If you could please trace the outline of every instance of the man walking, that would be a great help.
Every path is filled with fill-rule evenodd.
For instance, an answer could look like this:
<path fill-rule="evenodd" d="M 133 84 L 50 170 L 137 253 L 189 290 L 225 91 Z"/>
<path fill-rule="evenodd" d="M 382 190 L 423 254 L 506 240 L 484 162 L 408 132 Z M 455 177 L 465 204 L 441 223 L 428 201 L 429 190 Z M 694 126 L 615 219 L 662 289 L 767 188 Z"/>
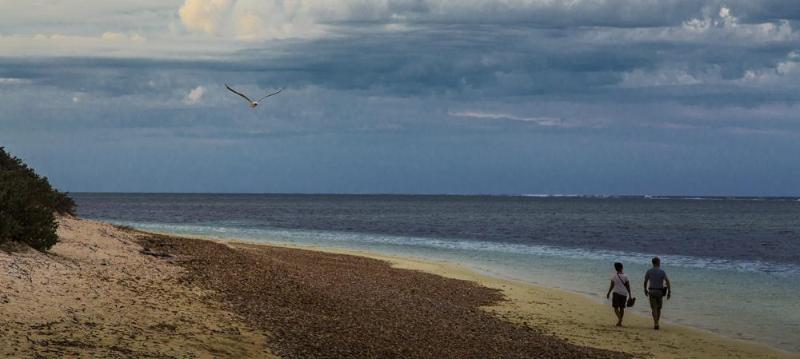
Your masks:
<path fill-rule="evenodd" d="M 646 272 L 644 283 L 644 292 L 649 298 L 655 330 L 659 330 L 659 323 L 664 295 L 670 300 L 671 294 L 671 287 L 670 282 L 665 272 L 660 267 L 660 260 L 657 256 L 652 259 L 653 267 Z"/>

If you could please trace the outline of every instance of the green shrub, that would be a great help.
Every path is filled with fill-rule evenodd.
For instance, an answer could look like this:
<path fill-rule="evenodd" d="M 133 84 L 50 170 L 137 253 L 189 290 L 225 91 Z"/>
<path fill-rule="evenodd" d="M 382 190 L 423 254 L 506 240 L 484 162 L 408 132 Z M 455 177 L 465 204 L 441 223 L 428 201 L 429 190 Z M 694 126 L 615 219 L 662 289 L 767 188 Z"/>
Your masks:
<path fill-rule="evenodd" d="M 59 240 L 56 234 L 57 224 L 54 217 L 54 213 L 67 214 L 74 214 L 76 205 L 74 201 L 66 194 L 53 189 L 46 177 L 39 176 L 19 159 L 8 154 L 3 147 L 0 147 L 0 244 L 10 241 L 25 243 L 38 250 L 44 251 L 53 246 Z"/>

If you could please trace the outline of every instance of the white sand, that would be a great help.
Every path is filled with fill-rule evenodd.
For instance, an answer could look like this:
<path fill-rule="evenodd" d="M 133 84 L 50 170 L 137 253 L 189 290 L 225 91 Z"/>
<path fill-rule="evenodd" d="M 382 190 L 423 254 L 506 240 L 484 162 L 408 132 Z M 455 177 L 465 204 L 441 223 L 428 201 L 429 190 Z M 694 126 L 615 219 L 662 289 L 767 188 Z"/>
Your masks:
<path fill-rule="evenodd" d="M 222 309 L 210 299 L 208 293 L 180 284 L 181 268 L 164 260 L 140 254 L 141 247 L 132 241 L 131 235 L 108 224 L 62 217 L 58 232 L 61 241 L 46 254 L 31 250 L 11 254 L 0 251 L 0 357 L 19 358 L 37 355 L 48 357 L 152 357 L 157 356 L 210 358 L 215 357 L 269 357 L 264 336 L 247 328 L 235 315 Z"/>

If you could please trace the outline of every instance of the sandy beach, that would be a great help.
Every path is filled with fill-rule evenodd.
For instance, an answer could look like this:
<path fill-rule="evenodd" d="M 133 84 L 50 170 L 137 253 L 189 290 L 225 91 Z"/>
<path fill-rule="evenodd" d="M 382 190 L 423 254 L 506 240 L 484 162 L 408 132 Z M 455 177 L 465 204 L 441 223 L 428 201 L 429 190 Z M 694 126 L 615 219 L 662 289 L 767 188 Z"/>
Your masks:
<path fill-rule="evenodd" d="M 29 249 L 18 249 L 11 253 L 0 250 L 0 358 L 61 357 L 113 358 L 126 357 L 159 358 L 272 357 L 265 343 L 264 333 L 249 328 L 234 314 L 212 299 L 210 292 L 181 283 L 185 270 L 164 259 L 141 253 L 142 248 L 136 241 L 136 235 L 122 231 L 109 224 L 61 217 L 58 233 L 61 241 L 46 254 Z"/>
<path fill-rule="evenodd" d="M 755 343 L 732 339 L 684 326 L 663 324 L 660 331 L 652 330 L 652 319 L 632 312 L 626 312 L 624 328 L 615 327 L 615 318 L 610 306 L 599 304 L 584 295 L 481 274 L 457 264 L 445 262 L 435 262 L 410 258 L 388 256 L 365 252 L 353 252 L 316 248 L 318 250 L 364 256 L 389 261 L 397 268 L 416 270 L 443 276 L 475 282 L 485 287 L 501 290 L 507 300 L 485 309 L 504 319 L 518 323 L 525 323 L 544 330 L 572 343 L 611 350 L 620 350 L 638 357 L 655 358 L 800 358 L 800 354 L 790 353 Z M 645 299 L 640 297 L 637 305 L 648 305 Z"/>
<path fill-rule="evenodd" d="M 322 248 L 294 248 L 181 238 L 140 232 L 92 221 L 61 217 L 59 233 L 61 240 L 48 254 L 22 249 L 0 252 L 0 357 L 278 357 L 469 357 L 614 358 L 637 357 L 670 358 L 793 358 L 799 357 L 753 343 L 732 340 L 686 327 L 666 325 L 658 332 L 652 331 L 648 318 L 629 314 L 625 328 L 614 328 L 612 310 L 581 295 L 483 275 L 456 264 L 383 256 L 374 253 L 334 251 Z"/>

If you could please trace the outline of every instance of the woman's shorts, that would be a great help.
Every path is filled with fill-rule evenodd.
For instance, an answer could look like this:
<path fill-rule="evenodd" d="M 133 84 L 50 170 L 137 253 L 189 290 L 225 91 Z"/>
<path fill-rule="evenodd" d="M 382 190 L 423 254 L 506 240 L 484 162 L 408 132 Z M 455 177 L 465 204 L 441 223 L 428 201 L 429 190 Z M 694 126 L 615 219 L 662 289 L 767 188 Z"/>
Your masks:
<path fill-rule="evenodd" d="M 613 293 L 612 296 L 612 307 L 617 308 L 625 308 L 626 306 L 626 302 L 627 296 L 618 294 L 619 293 Z"/>

